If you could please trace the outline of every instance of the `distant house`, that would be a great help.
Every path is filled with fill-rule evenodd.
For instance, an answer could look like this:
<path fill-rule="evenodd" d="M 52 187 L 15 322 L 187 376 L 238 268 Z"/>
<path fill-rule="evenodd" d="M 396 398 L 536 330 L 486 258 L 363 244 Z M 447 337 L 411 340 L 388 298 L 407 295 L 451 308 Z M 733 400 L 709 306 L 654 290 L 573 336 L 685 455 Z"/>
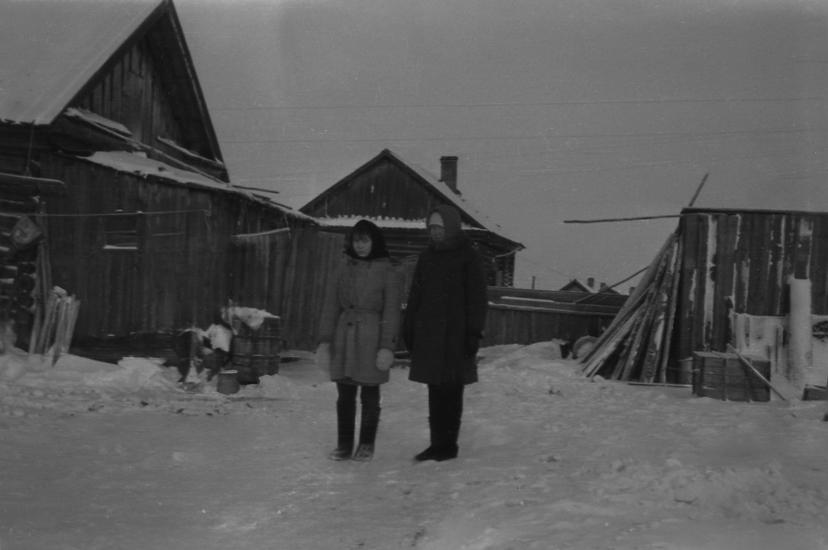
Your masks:
<path fill-rule="evenodd" d="M 602 282 L 597 290 L 595 288 L 595 278 L 589 277 L 586 284 L 582 283 L 577 279 L 572 279 L 558 290 L 562 291 L 595 293 L 593 292 L 613 294 L 620 295 L 614 288 L 610 288 L 607 284 Z"/>
<path fill-rule="evenodd" d="M 489 285 L 512 286 L 514 279 L 515 254 L 524 248 L 522 244 L 506 236 L 501 227 L 486 217 L 458 188 L 457 157 L 445 156 L 441 158 L 441 177 L 437 178 L 426 171 L 413 166 L 388 149 L 384 149 L 377 155 L 323 192 L 300 209 L 304 213 L 318 219 L 324 228 L 343 233 L 359 219 L 370 219 L 383 228 L 391 255 L 400 260 L 411 257 L 427 247 L 427 238 L 424 221 L 429 212 L 438 204 L 454 205 L 460 211 L 463 229 L 474 242 L 486 260 Z"/>
<path fill-rule="evenodd" d="M 571 279 L 570 281 L 560 288 L 560 291 L 579 292 L 592 292 L 592 290 L 584 284 L 577 279 Z"/>
<path fill-rule="evenodd" d="M 254 241 L 265 247 L 285 231 L 317 226 L 311 218 L 274 202 L 267 196 L 232 186 L 172 0 L 87 3 L 50 0 L 35 2 L 3 2 L 0 6 L 0 188 L 0 235 L 7 235 L 23 216 L 30 218 L 46 235 L 34 252 L 0 245 L 3 273 L 0 282 L 0 313 L 17 321 L 23 341 L 42 310 L 22 293 L 20 274 L 33 269 L 40 289 L 58 285 L 82 301 L 75 331 L 78 339 L 127 336 L 173 330 L 194 323 L 207 324 L 256 270 L 238 259 L 252 257 L 237 250 Z"/>

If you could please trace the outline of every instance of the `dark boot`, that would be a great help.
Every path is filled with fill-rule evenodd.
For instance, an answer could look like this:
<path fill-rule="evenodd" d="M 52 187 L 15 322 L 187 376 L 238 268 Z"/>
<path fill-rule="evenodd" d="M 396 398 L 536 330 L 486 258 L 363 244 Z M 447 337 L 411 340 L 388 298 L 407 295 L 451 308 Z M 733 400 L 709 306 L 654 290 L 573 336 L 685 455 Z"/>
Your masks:
<path fill-rule="evenodd" d="M 415 460 L 428 460 L 443 461 L 456 458 L 459 452 L 458 443 L 460 424 L 462 415 L 463 397 L 463 386 L 435 388 L 429 395 L 434 394 L 433 404 L 430 398 L 430 407 L 434 410 L 437 420 L 432 424 L 430 418 L 430 426 L 432 433 L 432 446 L 415 457 Z"/>
<path fill-rule="evenodd" d="M 359 444 L 351 459 L 358 461 L 369 461 L 373 458 L 376 437 L 380 418 L 379 393 L 379 386 L 366 386 L 362 388 L 362 405 Z"/>
<path fill-rule="evenodd" d="M 430 438 L 430 446 L 423 451 L 414 456 L 414 461 L 419 462 L 430 460 L 435 460 L 439 454 L 445 438 L 446 406 L 441 388 L 435 385 L 428 385 L 429 424 Z"/>
<path fill-rule="evenodd" d="M 458 442 L 462 416 L 463 412 L 463 403 L 464 385 L 451 388 L 447 393 L 446 418 L 444 437 L 444 441 L 441 455 L 434 460 L 445 460 L 457 458 L 459 450 Z"/>
<path fill-rule="evenodd" d="M 416 455 L 415 454 L 414 461 L 419 462 L 430 460 L 434 460 L 434 458 L 439 446 L 440 434 L 440 423 L 436 415 L 430 415 L 428 421 L 429 421 L 430 441 L 430 446 Z"/>
<path fill-rule="evenodd" d="M 449 389 L 446 393 L 445 421 L 441 451 L 435 459 L 439 461 L 444 460 L 453 459 L 457 457 L 459 450 L 458 444 L 459 434 L 463 410 L 463 400 L 464 386 L 460 386 Z"/>
<path fill-rule="evenodd" d="M 340 388 L 340 394 L 336 404 L 337 414 L 337 447 L 329 454 L 329 458 L 336 461 L 346 460 L 351 458 L 353 450 L 355 435 L 355 420 L 356 412 L 355 389 L 353 394 L 347 389 Z M 344 386 L 338 383 L 338 387 Z"/>

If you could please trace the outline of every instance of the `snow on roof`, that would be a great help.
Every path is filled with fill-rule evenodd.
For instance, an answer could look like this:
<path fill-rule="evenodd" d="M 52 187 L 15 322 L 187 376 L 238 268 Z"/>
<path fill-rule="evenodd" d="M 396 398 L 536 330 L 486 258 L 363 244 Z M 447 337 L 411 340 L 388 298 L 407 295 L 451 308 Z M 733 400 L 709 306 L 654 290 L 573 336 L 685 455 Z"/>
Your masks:
<path fill-rule="evenodd" d="M 188 158 L 216 165 L 224 166 L 224 163 L 215 159 L 210 159 L 200 155 L 178 144 L 174 140 L 162 137 L 157 137 L 156 140 L 179 152 Z"/>
<path fill-rule="evenodd" d="M 0 121 L 21 123 L 50 124 L 80 90 L 163 0 L 26 0 L 0 2 Z"/>
<path fill-rule="evenodd" d="M 202 174 L 177 168 L 163 162 L 148 158 L 144 153 L 134 153 L 123 151 L 97 151 L 89 157 L 77 157 L 99 165 L 110 167 L 120 172 L 135 174 L 145 177 L 153 176 L 181 183 L 196 185 L 209 188 L 227 190 L 231 189 L 230 184 L 214 179 Z"/>
<path fill-rule="evenodd" d="M 88 123 L 93 125 L 127 137 L 132 137 L 132 133 L 127 127 L 120 123 L 87 110 L 79 108 L 70 108 L 65 111 L 65 115 L 70 118 L 74 118 L 86 121 Z"/>
<path fill-rule="evenodd" d="M 360 220 L 369 220 L 381 228 L 388 229 L 410 229 L 425 230 L 425 223 L 423 219 L 419 218 L 414 220 L 408 219 L 385 217 L 357 216 L 342 216 L 338 217 L 328 217 L 314 218 L 322 227 L 333 227 L 337 228 L 352 227 Z M 461 228 L 464 230 L 481 230 L 481 228 L 462 223 Z"/>
<path fill-rule="evenodd" d="M 224 191 L 240 195 L 256 202 L 264 204 L 282 211 L 291 217 L 317 223 L 316 219 L 278 203 L 245 190 L 236 188 L 225 182 L 211 178 L 203 174 L 177 168 L 163 162 L 149 158 L 143 153 L 134 153 L 123 151 L 99 151 L 89 156 L 77 158 L 111 168 L 120 172 L 133 174 L 145 177 L 152 176 L 179 183 Z"/>
<path fill-rule="evenodd" d="M 486 214 L 472 201 L 465 195 L 454 193 L 448 186 L 432 173 L 416 164 L 403 159 L 398 154 L 386 149 L 387 153 L 402 163 L 408 166 L 420 175 L 430 185 L 442 195 L 454 204 L 457 208 L 466 213 L 476 221 L 481 224 L 483 228 L 515 242 L 520 242 L 515 239 L 507 235 L 503 228 Z"/>

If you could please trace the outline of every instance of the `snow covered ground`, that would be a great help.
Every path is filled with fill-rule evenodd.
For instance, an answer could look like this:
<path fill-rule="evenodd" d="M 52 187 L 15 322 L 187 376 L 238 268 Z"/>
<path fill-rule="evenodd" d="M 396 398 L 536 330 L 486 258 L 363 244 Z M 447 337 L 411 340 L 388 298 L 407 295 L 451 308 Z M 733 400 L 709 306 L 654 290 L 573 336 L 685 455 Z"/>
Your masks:
<path fill-rule="evenodd" d="M 176 371 L 145 358 L 124 359 L 118 366 L 64 355 L 54 368 L 31 368 L 0 383 L 0 550 L 100 549 L 418 549 L 422 550 L 619 549 L 759 549 L 814 550 L 828 547 L 828 422 L 821 421 L 827 403 L 736 403 L 693 397 L 688 388 L 646 387 L 584 379 L 573 362 L 560 359 L 555 345 L 543 343 L 529 346 L 501 346 L 482 349 L 481 382 L 468 387 L 458 460 L 414 465 L 410 458 L 427 444 L 426 388 L 408 381 L 405 368 L 393 368 L 391 382 L 383 388 L 382 419 L 375 458 L 370 463 L 332 462 L 325 457 L 335 443 L 334 386 L 315 368 L 309 354 L 299 352 L 275 374 L 231 397 L 214 392 L 188 394 L 175 387 Z"/>

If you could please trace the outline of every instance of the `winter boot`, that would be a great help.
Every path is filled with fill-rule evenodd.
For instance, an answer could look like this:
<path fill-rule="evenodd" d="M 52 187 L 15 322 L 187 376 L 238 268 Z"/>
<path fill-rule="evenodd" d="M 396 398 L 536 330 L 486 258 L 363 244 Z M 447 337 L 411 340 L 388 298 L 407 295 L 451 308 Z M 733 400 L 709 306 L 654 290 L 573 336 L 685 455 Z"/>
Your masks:
<path fill-rule="evenodd" d="M 352 458 L 357 461 L 370 461 L 374 453 L 374 449 L 380 414 L 380 406 L 366 406 L 363 401 L 361 420 L 359 444 Z"/>
<path fill-rule="evenodd" d="M 414 461 L 416 462 L 420 462 L 434 459 L 439 447 L 440 436 L 441 430 L 439 418 L 437 416 L 437 411 L 433 411 L 436 413 L 429 416 L 430 446 L 416 455 L 415 454 Z"/>
<path fill-rule="evenodd" d="M 445 417 L 442 429 L 440 445 L 438 451 L 433 459 L 437 461 L 442 461 L 456 458 L 459 452 L 458 441 L 463 409 L 463 386 L 452 390 L 447 396 L 447 401 L 443 410 Z"/>
<path fill-rule="evenodd" d="M 425 460 L 443 461 L 456 458 L 459 452 L 458 445 L 459 430 L 462 413 L 462 405 L 463 385 L 455 388 L 439 388 L 439 399 L 435 400 L 433 408 L 438 419 L 432 428 L 432 446 L 418 456 L 425 455 Z"/>
<path fill-rule="evenodd" d="M 350 459 L 353 451 L 355 432 L 356 401 L 352 400 L 343 400 L 341 399 L 337 401 L 337 447 L 328 455 L 331 460 L 339 461 Z"/>
<path fill-rule="evenodd" d="M 456 458 L 458 456 L 459 448 L 457 443 L 459 435 L 459 422 L 457 426 L 449 424 L 444 430 L 442 436 L 442 440 L 440 445 L 433 454 L 431 459 L 437 461 L 443 461 Z"/>

